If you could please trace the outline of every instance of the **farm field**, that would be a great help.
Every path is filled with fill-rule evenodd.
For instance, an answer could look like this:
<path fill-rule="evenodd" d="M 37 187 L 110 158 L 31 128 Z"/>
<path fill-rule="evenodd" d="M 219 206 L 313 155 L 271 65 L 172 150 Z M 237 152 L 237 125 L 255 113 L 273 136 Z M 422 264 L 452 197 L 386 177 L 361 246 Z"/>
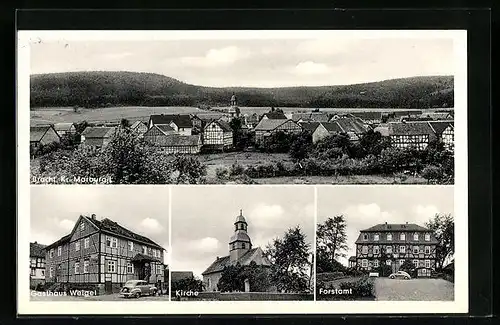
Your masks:
<path fill-rule="evenodd" d="M 111 107 L 92 109 L 82 109 L 77 113 L 70 107 L 59 107 L 33 108 L 30 112 L 31 125 L 44 124 L 48 124 L 64 122 L 80 122 L 85 120 L 89 122 L 96 121 L 116 122 L 124 118 L 132 121 L 140 120 L 147 121 L 150 115 L 159 114 L 185 114 L 196 113 L 200 114 L 207 113 L 212 113 L 216 111 L 202 110 L 196 107 L 153 107 L 138 106 L 134 107 Z M 410 110 L 408 109 L 389 109 L 382 108 L 378 109 L 368 108 L 360 108 L 356 109 L 348 108 L 322 108 L 321 111 L 326 112 L 340 112 L 378 111 L 380 110 L 387 111 Z M 252 113 L 262 114 L 269 111 L 270 107 L 240 107 L 242 114 L 254 114 Z M 300 112 L 310 112 L 315 108 L 301 108 L 285 107 L 281 108 L 285 113 Z M 433 112 L 430 108 L 427 112 Z"/>

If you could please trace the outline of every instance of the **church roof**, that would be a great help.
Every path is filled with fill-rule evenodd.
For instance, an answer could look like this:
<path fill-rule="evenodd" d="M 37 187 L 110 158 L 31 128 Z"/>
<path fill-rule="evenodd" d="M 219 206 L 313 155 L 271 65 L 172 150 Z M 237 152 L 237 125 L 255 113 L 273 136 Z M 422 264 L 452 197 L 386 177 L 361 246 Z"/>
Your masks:
<path fill-rule="evenodd" d="M 232 243 L 236 241 L 240 241 L 251 242 L 250 238 L 246 232 L 237 232 L 231 236 L 229 243 Z"/>
<path fill-rule="evenodd" d="M 261 248 L 257 247 L 249 250 L 243 255 L 239 258 L 237 262 L 241 265 L 249 265 L 253 261 L 260 265 L 270 266 L 270 262 L 267 257 L 263 256 L 263 252 Z M 222 272 L 225 267 L 231 265 L 230 256 L 225 256 L 223 257 L 219 257 L 201 274 L 205 275 L 213 273 Z"/>

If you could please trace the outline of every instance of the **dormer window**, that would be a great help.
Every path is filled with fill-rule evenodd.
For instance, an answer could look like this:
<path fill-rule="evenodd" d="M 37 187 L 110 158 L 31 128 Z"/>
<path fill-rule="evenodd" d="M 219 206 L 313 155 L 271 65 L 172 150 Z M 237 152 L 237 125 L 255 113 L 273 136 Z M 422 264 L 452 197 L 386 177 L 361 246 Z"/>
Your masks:
<path fill-rule="evenodd" d="M 128 243 L 129 251 L 133 251 L 134 249 L 134 245 L 132 241 L 129 241 Z"/>
<path fill-rule="evenodd" d="M 374 241 L 379 241 L 379 234 L 375 234 L 374 237 Z"/>
<path fill-rule="evenodd" d="M 401 233 L 400 236 L 400 240 L 406 240 L 406 236 L 405 233 Z"/>
<path fill-rule="evenodd" d="M 393 234 L 389 233 L 387 235 L 387 241 L 392 241 L 392 235 Z"/>
<path fill-rule="evenodd" d="M 368 234 L 363 234 L 363 240 L 366 241 L 368 240 Z"/>
<path fill-rule="evenodd" d="M 430 241 L 430 235 L 431 234 L 427 233 L 425 235 L 425 241 Z"/>
<path fill-rule="evenodd" d="M 415 240 L 413 241 L 418 241 L 419 239 L 419 234 L 418 233 L 414 233 L 413 239 Z"/>
<path fill-rule="evenodd" d="M 142 246 L 142 253 L 145 255 L 147 255 L 147 247 L 146 246 Z"/>

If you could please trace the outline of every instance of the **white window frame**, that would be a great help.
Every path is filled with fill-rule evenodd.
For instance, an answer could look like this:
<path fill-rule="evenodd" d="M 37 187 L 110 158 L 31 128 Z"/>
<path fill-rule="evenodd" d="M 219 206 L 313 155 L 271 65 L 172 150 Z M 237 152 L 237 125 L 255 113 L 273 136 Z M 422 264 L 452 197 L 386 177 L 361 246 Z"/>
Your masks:
<path fill-rule="evenodd" d="M 387 241 L 392 241 L 392 235 L 393 234 L 389 233 L 387 235 Z"/>
<path fill-rule="evenodd" d="M 400 266 L 404 264 L 404 259 L 400 259 L 399 262 L 399 264 Z"/>
<path fill-rule="evenodd" d="M 106 246 L 112 248 L 117 248 L 118 241 L 117 238 L 110 236 L 106 236 Z M 109 244 L 108 246 L 108 242 L 109 240 Z"/>
<path fill-rule="evenodd" d="M 74 267 L 74 272 L 75 274 L 79 274 L 79 273 L 80 269 L 79 271 L 80 264 L 79 262 L 75 262 Z"/>
<path fill-rule="evenodd" d="M 106 273 L 115 273 L 117 272 L 116 268 L 117 264 L 117 261 L 113 260 L 106 260 Z M 111 270 L 110 266 L 113 266 Z"/>
<path fill-rule="evenodd" d="M 388 254 L 392 254 L 393 253 L 392 246 L 388 245 L 390 246 L 386 246 L 386 253 Z"/>
<path fill-rule="evenodd" d="M 374 241 L 379 241 L 379 234 L 374 234 Z"/>
<path fill-rule="evenodd" d="M 89 261 L 87 260 L 84 261 L 83 272 L 84 274 L 89 272 L 88 269 L 89 265 Z"/>
<path fill-rule="evenodd" d="M 425 254 L 430 254 L 431 250 L 430 246 L 425 246 L 424 251 Z"/>
<path fill-rule="evenodd" d="M 82 233 L 85 229 L 85 223 L 83 222 L 81 222 L 80 226 L 80 230 Z"/>
<path fill-rule="evenodd" d="M 400 233 L 400 240 L 406 240 L 406 234 L 404 233 Z"/>
<path fill-rule="evenodd" d="M 406 246 L 402 245 L 400 245 L 399 248 L 399 253 L 406 254 Z"/>
<path fill-rule="evenodd" d="M 362 259 L 361 267 L 362 266 L 364 268 L 368 267 L 368 260 L 366 259 Z"/>
<path fill-rule="evenodd" d="M 368 241 L 368 236 L 369 238 L 368 234 L 364 233 L 366 234 L 363 234 L 363 241 Z"/>
<path fill-rule="evenodd" d="M 54 249 L 51 249 L 49 252 L 49 257 L 52 258 L 54 257 Z"/>
<path fill-rule="evenodd" d="M 413 241 L 418 241 L 419 239 L 419 234 L 418 233 L 414 233 L 413 239 L 415 240 Z"/>
<path fill-rule="evenodd" d="M 368 254 L 368 246 L 364 245 L 362 247 L 362 254 Z"/>
<path fill-rule="evenodd" d="M 61 256 L 62 254 L 62 246 L 58 246 L 57 251 L 57 256 Z"/>
<path fill-rule="evenodd" d="M 75 242 L 75 251 L 80 251 L 80 241 L 79 240 Z"/>
<path fill-rule="evenodd" d="M 412 261 L 415 268 L 418 268 L 419 267 L 419 263 L 418 259 L 415 259 Z"/>
<path fill-rule="evenodd" d="M 133 251 L 134 249 L 134 243 L 131 241 L 129 241 L 128 244 L 129 251 Z"/>
<path fill-rule="evenodd" d="M 380 247 L 378 245 L 374 245 L 376 246 L 373 246 L 373 254 L 376 255 L 380 254 Z"/>
<path fill-rule="evenodd" d="M 417 246 L 413 246 L 413 254 L 419 254 L 419 247 Z"/>
<path fill-rule="evenodd" d="M 430 268 L 431 266 L 431 261 L 427 259 L 426 261 L 425 259 L 425 266 L 426 268 Z"/>
<path fill-rule="evenodd" d="M 378 268 L 379 266 L 379 261 L 378 260 L 374 260 L 373 262 L 373 266 L 374 268 Z"/>
<path fill-rule="evenodd" d="M 387 260 L 386 261 L 386 265 L 391 266 L 392 265 L 392 261 L 389 259 Z"/>
<path fill-rule="evenodd" d="M 425 241 L 430 241 L 430 235 L 431 234 L 427 233 L 425 235 Z"/>
<path fill-rule="evenodd" d="M 128 262 L 126 267 L 127 273 L 128 274 L 134 274 L 134 267 L 133 263 L 129 262 Z"/>
<path fill-rule="evenodd" d="M 163 268 L 162 270 L 162 266 L 161 264 L 157 264 L 156 267 L 156 274 L 162 274 Z"/>
<path fill-rule="evenodd" d="M 147 251 L 147 246 L 143 245 L 142 248 L 142 253 L 145 255 L 147 255 L 148 249 Z"/>
<path fill-rule="evenodd" d="M 84 240 L 84 249 L 88 249 L 90 246 L 90 238 L 88 237 L 87 236 Z"/>
<path fill-rule="evenodd" d="M 49 269 L 49 277 L 52 278 L 53 277 L 54 269 L 55 268 L 51 267 Z"/>

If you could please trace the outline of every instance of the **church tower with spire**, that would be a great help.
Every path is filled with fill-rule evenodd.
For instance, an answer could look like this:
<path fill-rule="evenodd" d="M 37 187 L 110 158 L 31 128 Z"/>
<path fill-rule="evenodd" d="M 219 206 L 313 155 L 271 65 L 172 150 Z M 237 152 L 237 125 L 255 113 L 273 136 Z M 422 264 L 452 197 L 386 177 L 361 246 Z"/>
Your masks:
<path fill-rule="evenodd" d="M 229 243 L 230 262 L 235 263 L 240 259 L 241 255 L 242 256 L 252 248 L 252 244 L 250 238 L 247 233 L 248 224 L 242 214 L 242 210 L 240 210 L 240 214 L 236 218 L 234 223 L 235 227 L 234 233 L 231 237 Z"/>

